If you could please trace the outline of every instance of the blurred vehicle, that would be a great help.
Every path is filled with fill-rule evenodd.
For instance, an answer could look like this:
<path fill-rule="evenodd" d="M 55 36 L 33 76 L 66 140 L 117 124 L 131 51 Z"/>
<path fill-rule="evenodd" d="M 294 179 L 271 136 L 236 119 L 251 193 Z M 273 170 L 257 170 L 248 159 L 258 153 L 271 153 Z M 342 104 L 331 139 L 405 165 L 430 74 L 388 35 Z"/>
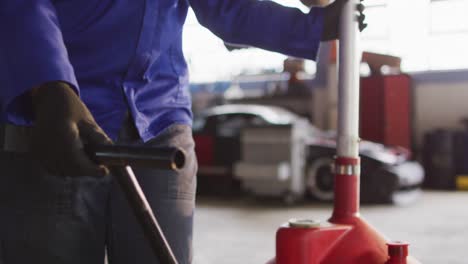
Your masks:
<path fill-rule="evenodd" d="M 254 105 L 232 104 L 209 108 L 195 118 L 193 128 L 199 167 L 199 186 L 201 193 L 207 189 L 224 193 L 241 189 L 259 196 L 282 197 L 286 203 L 293 203 L 308 194 L 318 200 L 327 201 L 333 200 L 333 176 L 331 164 L 336 151 L 335 133 L 331 131 L 322 131 L 316 128 L 305 119 L 280 107 Z M 410 152 L 404 148 L 388 147 L 373 142 L 361 141 L 360 149 L 362 173 L 361 180 L 361 201 L 366 202 L 400 202 L 404 200 L 410 200 L 418 194 L 424 178 L 424 171 L 418 162 L 410 161 Z M 219 189 L 219 183 L 224 183 L 223 188 Z"/>
<path fill-rule="evenodd" d="M 196 145 L 195 149 L 197 156 L 199 166 L 198 173 L 198 193 L 204 193 L 215 194 L 238 193 L 240 190 L 240 181 L 234 175 L 234 164 L 241 159 L 241 130 L 247 127 L 261 127 L 270 124 L 285 124 L 292 121 L 287 118 L 293 114 L 279 108 L 266 108 L 262 106 L 246 105 L 222 105 L 209 108 L 195 116 L 193 124 L 193 134 Z M 274 120 L 273 110 L 279 118 L 285 120 Z M 261 114 L 266 109 L 268 112 Z"/>

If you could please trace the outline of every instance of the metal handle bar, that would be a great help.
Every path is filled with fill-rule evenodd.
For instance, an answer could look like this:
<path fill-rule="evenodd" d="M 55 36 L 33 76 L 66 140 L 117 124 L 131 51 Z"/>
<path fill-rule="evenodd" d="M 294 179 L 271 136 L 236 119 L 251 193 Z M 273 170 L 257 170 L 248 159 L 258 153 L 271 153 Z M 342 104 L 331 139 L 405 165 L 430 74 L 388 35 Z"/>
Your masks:
<path fill-rule="evenodd" d="M 109 166 L 125 166 L 146 167 L 170 170 L 178 170 L 183 168 L 185 164 L 185 155 L 184 151 L 178 148 L 160 148 L 141 146 L 105 145 L 93 146 L 85 145 L 84 150 L 92 160 L 98 163 Z"/>
<path fill-rule="evenodd" d="M 112 174 L 117 180 L 134 212 L 140 225 L 143 229 L 145 235 L 155 255 L 161 264 L 176 264 L 178 263 L 172 251 L 142 190 L 130 165 L 172 170 L 177 170 L 183 168 L 185 161 L 185 154 L 182 150 L 175 148 L 162 148 L 108 145 L 110 146 L 85 146 L 85 150 L 92 159 L 101 164 L 109 166 Z"/>

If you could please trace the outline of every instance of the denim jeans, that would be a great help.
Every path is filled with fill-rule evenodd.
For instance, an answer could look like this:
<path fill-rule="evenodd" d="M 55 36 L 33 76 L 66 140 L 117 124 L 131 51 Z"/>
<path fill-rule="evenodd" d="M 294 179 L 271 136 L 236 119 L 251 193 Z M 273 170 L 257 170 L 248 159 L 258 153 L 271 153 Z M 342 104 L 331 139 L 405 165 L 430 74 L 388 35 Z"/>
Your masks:
<path fill-rule="evenodd" d="M 2 154 L 0 158 L 0 264 L 29 264 L 33 263 L 50 264 L 103 264 L 106 250 L 109 264 L 153 264 L 157 262 L 145 239 L 144 235 L 118 185 L 111 177 L 96 178 L 83 176 L 75 178 L 54 176 L 47 173 L 26 153 Z M 176 124 L 171 126 L 154 139 L 145 144 L 162 147 L 169 146 L 183 148 L 187 154 L 187 164 L 182 171 L 176 172 L 144 168 L 134 168 L 135 173 L 177 258 L 180 263 L 191 263 L 192 255 L 192 233 L 195 203 L 196 175 L 197 167 L 191 130 L 189 126 Z M 127 144 L 144 144 L 134 135 L 124 129 L 119 142 Z M 19 147 L 25 142 L 20 137 L 7 135 L 7 143 L 15 149 L 15 141 Z"/>

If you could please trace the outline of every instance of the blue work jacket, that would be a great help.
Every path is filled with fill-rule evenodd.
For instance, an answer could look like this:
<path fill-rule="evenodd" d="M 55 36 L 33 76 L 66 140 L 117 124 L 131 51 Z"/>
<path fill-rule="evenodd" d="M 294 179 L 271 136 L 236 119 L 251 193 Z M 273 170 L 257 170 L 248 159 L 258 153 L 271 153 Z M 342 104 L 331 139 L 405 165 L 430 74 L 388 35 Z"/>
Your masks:
<path fill-rule="evenodd" d="M 303 58 L 315 59 L 323 28 L 323 8 L 313 8 L 307 15 L 295 8 L 287 8 L 269 1 L 243 0 L 0 0 L 0 107 L 4 120 L 19 125 L 31 125 L 34 119 L 31 105 L 30 90 L 46 82 L 61 81 L 71 84 L 92 113 L 98 123 L 111 138 L 116 138 L 126 113 L 130 112 L 142 139 L 148 141 L 173 123 L 192 124 L 191 102 L 188 86 L 189 81 L 187 66 L 182 51 L 182 30 L 189 7 L 193 8 L 199 22 L 225 41 L 231 43 L 244 44 Z"/>

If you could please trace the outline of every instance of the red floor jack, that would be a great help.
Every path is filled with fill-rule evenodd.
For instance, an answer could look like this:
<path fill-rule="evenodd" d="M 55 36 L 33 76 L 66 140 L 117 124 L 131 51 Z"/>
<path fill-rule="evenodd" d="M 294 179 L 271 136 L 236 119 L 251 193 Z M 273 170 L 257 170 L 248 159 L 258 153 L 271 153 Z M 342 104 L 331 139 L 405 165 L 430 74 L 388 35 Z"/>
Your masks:
<path fill-rule="evenodd" d="M 358 215 L 359 204 L 359 158 L 353 157 L 349 155 L 336 157 L 335 166 L 336 175 L 335 198 L 335 207 L 331 219 L 325 224 L 309 220 L 292 220 L 277 231 L 277 239 L 276 258 L 268 264 L 393 264 L 419 263 L 415 261 L 407 261 L 408 249 L 408 244 L 399 242 L 389 243 L 373 228 Z M 151 167 L 170 170 L 177 170 L 183 168 L 185 161 L 185 154 L 181 150 L 170 148 L 165 149 L 123 146 L 99 146 L 92 149 L 88 147 L 86 150 L 91 158 L 98 163 L 107 165 L 123 190 L 147 238 L 156 257 L 161 264 L 174 264 L 178 263 L 162 231 L 130 166 Z M 339 148 L 339 153 L 344 150 Z"/>
<path fill-rule="evenodd" d="M 292 220 L 277 231 L 276 242 L 276 258 L 268 264 L 386 264 L 395 264 L 418 263 L 417 261 L 408 257 L 408 244 L 400 242 L 389 242 L 374 228 L 359 215 L 359 186 L 360 172 L 359 145 L 359 75 L 360 53 L 358 52 L 359 36 L 358 24 L 356 20 L 356 6 L 360 0 L 349 0 L 343 9 L 340 28 L 339 85 L 337 156 L 334 163 L 335 183 L 334 209 L 331 218 L 325 223 L 309 220 Z"/>

